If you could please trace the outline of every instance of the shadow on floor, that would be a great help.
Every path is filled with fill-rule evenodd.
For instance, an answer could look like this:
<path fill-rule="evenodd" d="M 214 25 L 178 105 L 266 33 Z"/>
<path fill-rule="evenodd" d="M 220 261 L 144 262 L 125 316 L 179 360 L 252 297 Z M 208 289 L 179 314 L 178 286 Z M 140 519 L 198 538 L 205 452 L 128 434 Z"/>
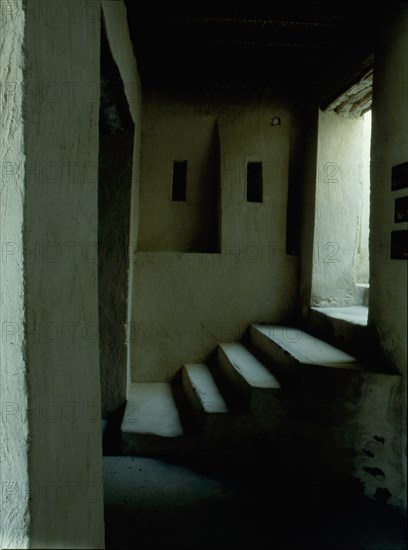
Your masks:
<path fill-rule="evenodd" d="M 177 465 L 157 459 L 119 456 L 104 456 L 106 549 L 136 548 L 142 550 L 278 549 L 365 550 L 404 550 L 407 546 L 405 519 L 400 512 L 382 503 L 361 497 L 361 490 L 351 483 L 337 487 L 319 487 L 308 480 L 302 482 L 296 473 L 282 475 L 279 465 L 255 464 L 191 464 Z"/>

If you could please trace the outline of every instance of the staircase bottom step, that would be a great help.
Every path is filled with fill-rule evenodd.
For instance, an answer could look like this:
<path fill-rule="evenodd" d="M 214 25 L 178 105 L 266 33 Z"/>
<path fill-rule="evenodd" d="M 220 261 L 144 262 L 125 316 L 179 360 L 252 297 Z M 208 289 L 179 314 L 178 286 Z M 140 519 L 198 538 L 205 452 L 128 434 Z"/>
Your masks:
<path fill-rule="evenodd" d="M 123 454 L 156 457 L 167 459 L 196 459 L 217 460 L 223 458 L 246 460 L 253 455 L 253 437 L 258 438 L 254 433 L 248 415 L 225 414 L 217 415 L 217 421 L 208 425 L 204 431 L 196 424 L 194 430 L 192 425 L 186 430 L 188 423 L 184 417 L 186 413 L 178 402 L 176 387 L 169 383 L 133 383 L 130 388 L 128 399 L 121 427 L 121 450 Z"/>
<path fill-rule="evenodd" d="M 173 395 L 170 383 L 133 383 L 130 388 L 128 399 L 121 428 L 122 433 L 133 434 L 140 434 L 172 438 L 183 435 L 183 430 L 178 410 Z"/>

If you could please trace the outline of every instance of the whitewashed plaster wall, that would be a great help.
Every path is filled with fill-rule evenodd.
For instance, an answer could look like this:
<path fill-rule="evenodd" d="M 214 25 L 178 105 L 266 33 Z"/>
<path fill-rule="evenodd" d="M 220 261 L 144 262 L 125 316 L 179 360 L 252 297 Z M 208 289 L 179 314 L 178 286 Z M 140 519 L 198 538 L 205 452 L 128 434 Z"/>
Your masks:
<path fill-rule="evenodd" d="M 110 306 L 106 313 L 113 325 L 123 322 L 120 302 L 126 302 L 126 320 L 125 325 L 115 330 L 114 338 L 119 337 L 121 342 L 116 342 L 109 353 L 109 345 L 104 348 L 108 351 L 107 357 L 101 358 L 102 406 L 103 415 L 107 417 L 126 402 L 126 389 L 130 351 L 132 343 L 129 328 L 132 324 L 131 313 L 129 306 L 132 300 L 136 244 L 138 236 L 140 161 L 141 123 L 141 86 L 132 44 L 130 39 L 125 4 L 120 0 L 104 0 L 102 4 L 103 16 L 109 48 L 120 73 L 127 102 L 134 126 L 131 187 L 131 197 L 130 204 L 118 202 L 122 207 L 130 210 L 129 257 L 126 267 L 128 283 L 125 288 L 115 289 Z M 111 280 L 110 284 L 117 284 L 116 270 L 119 263 L 114 260 L 119 251 L 111 250 L 112 262 L 105 266 L 108 271 L 106 275 L 106 280 Z M 118 361 L 118 347 L 122 348 L 126 345 L 126 361 Z M 122 212 L 125 219 L 129 214 L 129 210 Z M 122 249 L 120 254 L 127 254 Z M 111 292 L 107 286 L 106 292 Z"/>
<path fill-rule="evenodd" d="M 312 287 L 312 305 L 327 306 L 360 305 L 360 290 L 356 285 L 356 270 L 359 250 L 363 192 L 370 163 L 369 154 L 369 140 L 366 135 L 366 124 L 363 117 L 351 119 L 333 112 L 320 112 L 319 118 L 314 233 Z M 367 249 L 368 239 L 362 243 L 363 250 Z"/>
<path fill-rule="evenodd" d="M 286 217 L 289 151 L 291 129 L 295 123 L 289 106 L 279 99 L 248 100 L 226 99 L 199 102 L 180 97 L 168 97 L 155 93 L 144 93 L 141 169 L 141 210 L 139 235 L 143 236 L 143 251 L 153 239 L 156 223 L 165 231 L 170 230 L 162 224 L 183 219 L 176 213 L 170 214 L 174 206 L 170 196 L 173 154 L 176 140 L 190 148 L 188 140 L 199 146 L 194 130 L 206 124 L 213 127 L 216 120 L 218 127 L 220 155 L 220 253 L 187 253 L 180 251 L 145 251 L 136 253 L 132 305 L 132 352 L 131 357 L 132 377 L 134 381 L 169 381 L 184 362 L 203 361 L 219 342 L 239 339 L 250 322 L 280 321 L 294 315 L 297 297 L 297 257 L 286 255 Z M 246 178 L 247 162 L 263 162 L 263 203 L 246 202 Z M 163 131 L 162 120 L 170 121 L 174 127 Z M 272 116 L 280 116 L 281 125 L 272 126 Z M 157 178 L 156 162 L 165 164 Z M 204 161 L 205 156 L 195 158 L 196 163 Z M 177 210 L 189 204 L 177 204 Z"/>
<path fill-rule="evenodd" d="M 408 7 L 402 3 L 400 10 L 396 10 L 394 17 L 384 25 L 382 36 L 377 48 L 375 63 L 372 118 L 371 176 L 370 265 L 370 293 L 369 324 L 375 328 L 381 348 L 384 352 L 389 367 L 403 375 L 403 388 L 401 400 L 398 405 L 403 439 L 401 462 L 401 467 L 403 474 L 402 499 L 406 509 L 407 484 L 406 477 L 407 457 L 406 452 L 407 380 L 407 260 L 391 260 L 391 230 L 407 229 L 407 223 L 394 224 L 394 206 L 396 197 L 407 196 L 407 188 L 397 191 L 391 191 L 391 172 L 393 166 L 408 161 Z"/>
<path fill-rule="evenodd" d="M 100 548 L 104 547 L 102 456 L 100 421 L 100 386 L 99 373 L 96 246 L 97 240 L 97 193 L 100 16 L 100 2 L 54 2 L 50 4 L 33 0 L 25 3 L 10 2 L 13 12 L 4 36 L 10 56 L 5 77 L 16 84 L 15 94 L 4 103 L 6 110 L 6 160 L 14 162 L 18 172 L 6 187 L 7 199 L 2 210 L 2 231 L 5 224 L 7 238 L 14 242 L 16 252 L 10 263 L 2 264 L 2 288 L 5 281 L 5 310 L 16 329 L 12 339 L 2 346 L 2 371 L 5 371 L 7 398 L 14 403 L 13 432 L 7 427 L 6 461 L 2 463 L 2 476 L 15 485 L 16 493 L 10 500 L 11 511 L 7 513 L 2 542 L 6 547 L 26 546 L 34 548 Z"/>
<path fill-rule="evenodd" d="M 0 4 L 1 16 L 0 50 L 1 54 L 0 71 L 1 93 L 1 130 L 0 229 L 1 251 L 0 276 L 1 298 L 0 309 L 1 329 L 0 352 L 0 402 L 1 406 L 0 429 L 0 548 L 26 548 L 29 542 L 29 506 L 27 489 L 29 477 L 28 454 L 28 426 L 26 420 L 28 397 L 24 338 L 25 306 L 23 236 L 25 191 L 24 158 L 23 96 L 18 86 L 23 82 L 24 58 L 24 30 L 25 20 L 22 1 Z"/>
<path fill-rule="evenodd" d="M 390 494 L 388 502 L 406 509 L 406 416 L 407 300 L 407 266 L 404 260 L 390 260 L 391 231 L 402 228 L 404 224 L 394 224 L 394 198 L 406 195 L 406 190 L 391 192 L 391 167 L 407 161 L 408 116 L 407 89 L 408 74 L 407 53 L 407 7 L 402 3 L 389 12 L 394 16 L 386 15 L 375 49 L 373 97 L 372 110 L 370 223 L 369 247 L 370 259 L 370 288 L 368 325 L 364 333 L 353 331 L 351 325 L 345 328 L 333 320 L 329 330 L 325 330 L 326 337 L 331 336 L 334 344 L 340 345 L 340 339 L 356 337 L 360 355 L 373 362 L 372 367 L 385 372 L 401 373 L 401 378 L 393 376 L 386 379 L 395 386 L 387 396 L 385 384 L 376 382 L 364 399 L 360 413 L 361 430 L 365 435 L 365 450 L 370 449 L 374 456 L 364 457 L 362 448 L 356 448 L 355 462 L 356 474 L 365 484 L 367 494 L 373 497 L 378 489 Z M 319 337 L 322 328 L 309 313 L 312 299 L 313 247 L 314 222 L 317 208 L 316 184 L 318 171 L 318 130 L 317 117 L 319 104 L 343 87 L 361 69 L 361 65 L 348 61 L 322 82 L 310 104 L 310 125 L 307 143 L 307 154 L 303 162 L 304 168 L 300 293 L 303 321 L 306 328 Z M 379 479 L 362 471 L 366 466 L 375 468 L 379 464 L 385 475 Z"/>

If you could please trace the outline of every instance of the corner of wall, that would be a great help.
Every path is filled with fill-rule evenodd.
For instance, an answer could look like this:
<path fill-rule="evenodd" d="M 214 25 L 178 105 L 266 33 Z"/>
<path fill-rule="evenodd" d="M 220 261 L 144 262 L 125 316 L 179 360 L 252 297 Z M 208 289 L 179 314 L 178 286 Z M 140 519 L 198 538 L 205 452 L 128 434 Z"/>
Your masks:
<path fill-rule="evenodd" d="M 117 65 L 124 84 L 124 88 L 135 129 L 134 134 L 133 164 L 130 215 L 130 236 L 128 282 L 127 346 L 127 388 L 131 382 L 130 371 L 132 340 L 133 308 L 132 310 L 136 251 L 138 235 L 139 211 L 140 165 L 141 141 L 141 84 L 129 31 L 126 8 L 124 1 L 102 0 L 102 8 L 107 37 L 111 50 L 112 55 Z"/>

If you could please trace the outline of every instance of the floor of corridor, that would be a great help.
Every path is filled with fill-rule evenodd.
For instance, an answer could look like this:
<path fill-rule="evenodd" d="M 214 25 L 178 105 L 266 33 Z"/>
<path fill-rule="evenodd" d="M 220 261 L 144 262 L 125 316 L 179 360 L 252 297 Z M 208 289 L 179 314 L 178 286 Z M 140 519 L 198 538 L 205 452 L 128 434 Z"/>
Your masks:
<path fill-rule="evenodd" d="M 227 466 L 177 465 L 150 458 L 115 456 L 104 456 L 106 548 L 135 548 L 139 550 L 271 549 L 378 550 L 404 550 L 407 546 L 405 519 L 400 513 L 385 504 L 358 496 L 345 499 L 341 488 L 319 489 L 307 482 L 301 488 L 294 482 L 290 487 L 276 468 L 269 469 L 264 466 L 231 464 Z"/>

